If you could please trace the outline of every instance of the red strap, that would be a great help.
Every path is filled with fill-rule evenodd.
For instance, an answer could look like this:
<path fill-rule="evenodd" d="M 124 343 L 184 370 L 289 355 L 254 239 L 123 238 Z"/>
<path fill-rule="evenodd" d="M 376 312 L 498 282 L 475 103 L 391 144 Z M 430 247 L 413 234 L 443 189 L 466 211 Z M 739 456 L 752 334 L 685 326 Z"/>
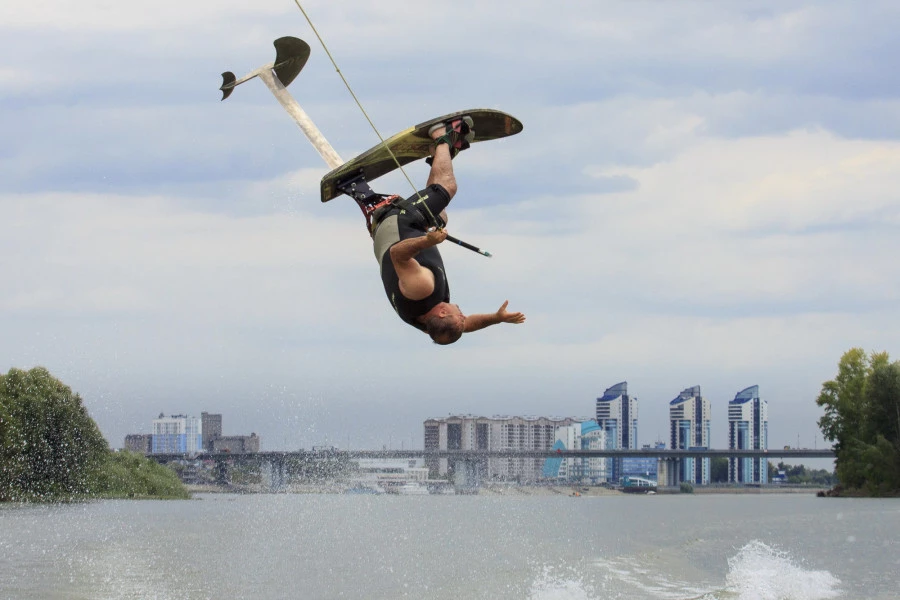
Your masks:
<path fill-rule="evenodd" d="M 392 202 L 401 197 L 398 195 L 391 195 L 374 204 L 365 204 L 361 202 L 357 202 L 365 217 L 367 229 L 372 237 L 374 235 L 372 217 L 373 213 L 377 210 L 392 203 Z"/>

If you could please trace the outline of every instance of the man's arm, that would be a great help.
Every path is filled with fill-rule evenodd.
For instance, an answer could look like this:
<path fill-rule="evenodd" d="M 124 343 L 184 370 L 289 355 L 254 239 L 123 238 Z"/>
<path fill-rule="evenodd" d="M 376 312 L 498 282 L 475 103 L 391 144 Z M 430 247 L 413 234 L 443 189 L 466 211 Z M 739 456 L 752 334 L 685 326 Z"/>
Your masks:
<path fill-rule="evenodd" d="M 473 332 L 495 324 L 504 323 L 522 324 L 525 320 L 525 315 L 520 312 L 512 313 L 505 311 L 509 301 L 505 301 L 497 312 L 489 314 L 475 314 L 467 316 L 465 320 L 465 332 Z"/>
<path fill-rule="evenodd" d="M 426 298 L 433 293 L 435 284 L 434 275 L 430 269 L 421 266 L 414 258 L 421 251 L 439 244 L 447 238 L 447 233 L 443 230 L 427 232 L 426 236 L 406 239 L 392 246 L 389 252 L 392 263 L 398 275 L 400 290 L 403 296 L 411 300 L 420 300 Z"/>

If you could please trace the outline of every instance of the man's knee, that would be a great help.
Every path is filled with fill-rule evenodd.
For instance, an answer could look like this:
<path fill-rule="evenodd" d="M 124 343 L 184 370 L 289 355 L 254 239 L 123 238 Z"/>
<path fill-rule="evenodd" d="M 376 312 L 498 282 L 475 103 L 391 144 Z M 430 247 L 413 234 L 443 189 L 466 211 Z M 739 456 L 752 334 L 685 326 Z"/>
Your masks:
<path fill-rule="evenodd" d="M 442 177 L 441 179 L 437 179 L 432 182 L 437 184 L 443 188 L 447 193 L 447 199 L 448 203 L 456 194 L 457 187 L 456 184 L 456 178 L 451 175 L 450 177 Z"/>
<path fill-rule="evenodd" d="M 449 177 L 446 181 L 442 181 L 441 184 L 444 188 L 451 199 L 455 196 L 458 188 L 454 177 Z"/>

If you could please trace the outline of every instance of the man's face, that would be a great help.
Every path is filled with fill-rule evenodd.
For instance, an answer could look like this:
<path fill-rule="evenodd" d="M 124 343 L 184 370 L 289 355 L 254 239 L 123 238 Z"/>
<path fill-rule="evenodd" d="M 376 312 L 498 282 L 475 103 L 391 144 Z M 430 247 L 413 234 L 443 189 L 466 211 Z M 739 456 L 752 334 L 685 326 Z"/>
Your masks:
<path fill-rule="evenodd" d="M 461 334 L 465 329 L 466 318 L 457 304 L 442 303 L 438 315 L 443 322 L 447 324 L 452 323 Z M 442 338 L 434 338 L 435 342 L 441 344 L 446 344 L 451 343 L 459 337 L 454 335 L 452 339 Z"/>
<path fill-rule="evenodd" d="M 465 324 L 465 316 L 462 312 L 458 304 L 447 304 L 447 317 L 452 317 L 458 323 L 460 328 L 464 330 Z"/>

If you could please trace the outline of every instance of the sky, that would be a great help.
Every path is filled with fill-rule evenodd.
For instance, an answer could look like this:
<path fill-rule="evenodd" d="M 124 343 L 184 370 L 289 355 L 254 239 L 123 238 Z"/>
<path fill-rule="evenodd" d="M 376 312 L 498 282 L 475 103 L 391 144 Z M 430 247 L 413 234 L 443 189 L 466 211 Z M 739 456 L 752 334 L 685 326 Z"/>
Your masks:
<path fill-rule="evenodd" d="M 345 160 L 379 142 L 301 13 L 291 0 L 124 3 L 46 0 L 0 5 L 0 370 L 43 366 L 79 394 L 113 448 L 129 433 L 148 433 L 157 414 L 222 413 L 225 435 L 258 433 L 265 451 L 329 444 L 344 448 L 421 448 L 423 420 L 452 414 L 593 416 L 596 397 L 621 380 L 640 401 L 639 443 L 667 439 L 668 401 L 695 384 L 712 403 L 712 446 L 727 446 L 727 401 L 752 384 L 769 403 L 769 446 L 823 447 L 815 399 L 847 349 L 900 353 L 900 64 L 900 4 L 886 1 L 630 2 L 537 2 L 530 0 L 444 5 L 383 0 L 306 0 L 302 4 L 370 117 L 384 137 L 442 114 L 470 108 L 504 109 L 525 123 L 522 134 L 468 149 L 453 162 L 460 190 L 450 206 L 448 232 L 494 253 L 490 260 L 451 245 L 442 249 L 454 300 L 467 313 L 493 312 L 505 300 L 528 316 L 525 325 L 497 325 L 442 348 L 396 318 L 384 295 L 362 217 L 348 197 L 320 204 L 318 181 L 329 169 L 261 82 L 247 82 L 221 103 L 221 71 L 244 74 L 274 60 L 273 39 L 290 34 L 311 44 L 311 60 L 288 89 Z M 375 182 L 378 191 L 412 194 L 407 181 L 396 172 Z M 421 161 L 406 169 L 414 183 L 424 185 L 428 167 Z"/>

